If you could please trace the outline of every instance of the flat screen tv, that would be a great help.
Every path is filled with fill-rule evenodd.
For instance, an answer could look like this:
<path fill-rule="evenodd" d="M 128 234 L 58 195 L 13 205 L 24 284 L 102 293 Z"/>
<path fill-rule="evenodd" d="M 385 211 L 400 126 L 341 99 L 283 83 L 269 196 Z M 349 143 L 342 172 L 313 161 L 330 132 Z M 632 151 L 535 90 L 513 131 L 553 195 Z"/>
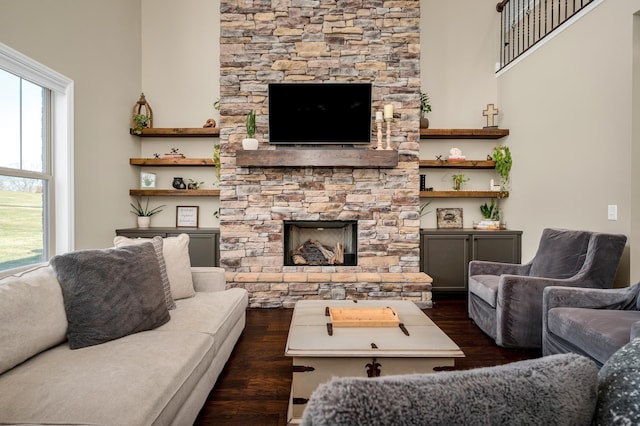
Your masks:
<path fill-rule="evenodd" d="M 372 85 L 368 83 L 328 83 L 270 83 L 268 89 L 269 123 L 269 143 L 274 144 L 371 144 L 372 106 Z"/>

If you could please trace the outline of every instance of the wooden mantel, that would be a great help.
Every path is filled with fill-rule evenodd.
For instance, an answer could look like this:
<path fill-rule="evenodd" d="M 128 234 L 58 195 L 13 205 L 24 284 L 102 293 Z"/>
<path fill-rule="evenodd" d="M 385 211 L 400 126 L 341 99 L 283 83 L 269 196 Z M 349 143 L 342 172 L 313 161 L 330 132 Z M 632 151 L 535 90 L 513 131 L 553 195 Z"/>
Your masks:
<path fill-rule="evenodd" d="M 349 167 L 372 168 L 376 167 L 385 168 L 397 167 L 398 161 L 398 152 L 394 150 L 379 150 L 364 148 L 336 149 L 328 148 L 326 149 L 287 149 L 265 150 L 237 150 L 236 155 L 236 165 L 240 167 L 303 167 L 307 166 L 316 167 Z"/>

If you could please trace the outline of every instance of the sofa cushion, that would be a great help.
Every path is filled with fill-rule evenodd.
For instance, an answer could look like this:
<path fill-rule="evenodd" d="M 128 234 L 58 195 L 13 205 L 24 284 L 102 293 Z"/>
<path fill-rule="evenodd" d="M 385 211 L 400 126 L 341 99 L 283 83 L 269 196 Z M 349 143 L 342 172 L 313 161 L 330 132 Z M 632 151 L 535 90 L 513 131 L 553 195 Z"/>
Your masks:
<path fill-rule="evenodd" d="M 171 321 L 158 328 L 157 331 L 195 331 L 209 334 L 215 338 L 216 352 L 223 343 L 231 330 L 244 316 L 248 303 L 247 291 L 239 288 L 232 288 L 224 291 L 206 292 L 197 292 L 193 298 L 183 299 L 176 301 L 177 307 L 172 313 Z"/>
<path fill-rule="evenodd" d="M 574 346 L 579 348 L 587 354 L 601 363 L 605 362 L 617 350 L 630 341 L 630 330 L 633 323 L 640 320 L 640 311 L 614 310 L 558 307 L 548 310 L 547 328 L 549 332 L 565 340 Z"/>
<path fill-rule="evenodd" d="M 99 345 L 71 351 L 66 343 L 42 353 L 3 375 L 0 381 L 0 424 L 133 425 L 170 424 L 214 359 L 213 339 L 208 335 L 201 333 L 178 333 L 158 332 L 154 330 L 134 334 Z"/>
<path fill-rule="evenodd" d="M 163 252 L 166 265 L 167 273 L 171 289 L 171 293 L 174 300 L 191 297 L 193 297 L 195 293 L 191 272 L 191 266 L 189 254 L 189 244 L 190 238 L 188 234 L 181 234 L 175 237 L 167 237 L 163 239 Z M 114 239 L 114 245 L 118 247 L 145 242 L 150 240 L 145 238 L 129 238 L 117 235 Z"/>
<path fill-rule="evenodd" d="M 563 354 L 512 363 L 500 366 L 430 374 L 416 374 L 371 378 L 335 378 L 329 382 L 321 385 L 313 392 L 304 412 L 302 424 L 307 426 L 332 425 L 520 425 L 589 425 L 594 412 L 597 392 L 597 368 L 588 358 L 573 354 Z"/>
<path fill-rule="evenodd" d="M 593 424 L 602 425 L 640 425 L 640 339 L 636 338 L 632 340 L 611 356 L 601 369 L 598 375 L 598 400 Z"/>
<path fill-rule="evenodd" d="M 98 344 L 144 330 L 148 330 L 162 325 L 170 319 L 162 287 L 159 263 L 152 243 L 99 250 L 82 250 L 56 256 L 51 261 L 62 289 L 68 324 L 67 336 L 72 349 Z"/>
<path fill-rule="evenodd" d="M 62 293 L 53 269 L 47 264 L 42 264 L 34 268 L 18 274 L 0 279 L 0 374 L 40 352 L 65 341 L 66 337 L 67 323 Z"/>
<path fill-rule="evenodd" d="M 581 268 L 585 262 L 587 250 L 591 236 L 591 232 L 547 228 L 543 230 L 538 249 L 532 263 L 529 274 L 530 276 L 550 278 L 569 278 L 575 275 Z"/>
<path fill-rule="evenodd" d="M 477 275 L 469 277 L 469 292 L 474 294 L 495 309 L 496 307 L 497 296 L 500 277 L 499 275 Z"/>

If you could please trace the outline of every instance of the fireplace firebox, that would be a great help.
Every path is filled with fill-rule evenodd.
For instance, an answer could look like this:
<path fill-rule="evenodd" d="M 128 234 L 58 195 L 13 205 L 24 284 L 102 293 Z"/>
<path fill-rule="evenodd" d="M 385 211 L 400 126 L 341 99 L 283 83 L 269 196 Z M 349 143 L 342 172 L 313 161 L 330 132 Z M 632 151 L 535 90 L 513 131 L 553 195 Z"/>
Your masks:
<path fill-rule="evenodd" d="M 315 266 L 319 265 L 348 266 L 357 266 L 357 221 L 284 221 L 284 266 Z"/>

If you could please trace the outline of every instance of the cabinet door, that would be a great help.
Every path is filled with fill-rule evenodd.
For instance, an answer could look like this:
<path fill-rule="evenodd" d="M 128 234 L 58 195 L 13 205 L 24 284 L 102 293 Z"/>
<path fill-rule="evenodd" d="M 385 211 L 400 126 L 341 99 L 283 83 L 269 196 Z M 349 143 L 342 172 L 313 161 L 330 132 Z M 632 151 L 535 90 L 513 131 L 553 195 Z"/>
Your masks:
<path fill-rule="evenodd" d="M 519 234 L 507 234 L 479 235 L 477 234 L 472 236 L 472 244 L 473 244 L 471 256 L 471 260 L 478 260 L 511 263 L 521 263 L 521 246 Z"/>
<path fill-rule="evenodd" d="M 192 233 L 186 232 L 189 236 L 189 250 L 191 266 L 201 267 L 202 266 L 219 266 L 218 253 L 218 242 L 219 234 L 215 233 Z M 168 236 L 176 236 L 180 233 L 169 233 Z"/>
<path fill-rule="evenodd" d="M 421 251 L 422 257 L 421 270 L 433 278 L 432 291 L 466 291 L 467 287 L 467 267 L 469 260 L 469 235 L 463 234 L 441 234 L 437 235 L 427 234 L 423 234 L 421 241 Z"/>

